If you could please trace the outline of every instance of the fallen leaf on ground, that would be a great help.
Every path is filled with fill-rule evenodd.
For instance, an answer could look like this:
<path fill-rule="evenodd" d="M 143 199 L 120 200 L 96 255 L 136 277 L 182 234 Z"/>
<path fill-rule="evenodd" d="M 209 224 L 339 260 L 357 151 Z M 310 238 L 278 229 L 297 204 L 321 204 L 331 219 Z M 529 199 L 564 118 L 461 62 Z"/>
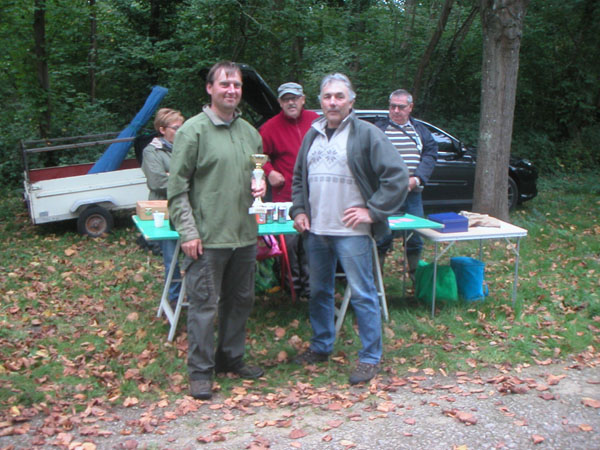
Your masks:
<path fill-rule="evenodd" d="M 560 381 L 561 380 L 566 377 L 566 374 L 558 375 L 554 375 L 550 374 L 547 378 L 547 381 L 549 385 L 555 385 L 559 383 Z"/>
<path fill-rule="evenodd" d="M 307 434 L 307 433 L 300 429 L 295 429 L 291 431 L 289 435 L 289 438 L 293 439 L 297 439 L 305 437 Z"/>
<path fill-rule="evenodd" d="M 477 422 L 477 418 L 473 414 L 463 411 L 461 411 L 454 409 L 450 410 L 444 410 L 443 413 L 451 417 L 455 418 L 461 422 L 467 425 L 475 425 Z"/>
<path fill-rule="evenodd" d="M 280 339 L 284 337 L 286 332 L 286 330 L 285 329 L 281 327 L 277 327 L 275 330 L 275 335 L 277 339 Z"/>
<path fill-rule="evenodd" d="M 138 404 L 139 402 L 139 400 L 135 397 L 128 397 L 124 400 L 123 405 L 125 407 L 130 407 Z"/>
<path fill-rule="evenodd" d="M 326 422 L 326 425 L 332 428 L 336 428 L 342 425 L 343 421 L 341 420 L 330 420 Z"/>
<path fill-rule="evenodd" d="M 594 408 L 600 408 L 600 400 L 595 399 L 587 397 L 583 397 L 585 398 L 582 398 L 582 403 L 585 407 L 586 406 Z"/>
<path fill-rule="evenodd" d="M 129 439 L 122 443 L 122 448 L 128 450 L 132 450 L 137 449 L 139 444 L 138 443 L 136 440 L 132 439 Z"/>
<path fill-rule="evenodd" d="M 545 439 L 545 438 L 539 435 L 534 434 L 533 436 L 532 434 L 532 440 L 534 444 L 538 444 L 542 443 Z"/>

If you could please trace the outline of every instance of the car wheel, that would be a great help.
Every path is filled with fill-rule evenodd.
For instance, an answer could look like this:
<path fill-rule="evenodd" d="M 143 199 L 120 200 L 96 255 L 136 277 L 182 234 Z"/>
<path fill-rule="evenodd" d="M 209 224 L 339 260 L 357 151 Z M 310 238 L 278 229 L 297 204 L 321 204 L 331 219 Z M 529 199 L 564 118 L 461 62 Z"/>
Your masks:
<path fill-rule="evenodd" d="M 508 183 L 508 205 L 509 211 L 513 210 L 517 207 L 519 193 L 518 192 L 518 187 L 516 183 L 513 178 L 509 176 Z"/>
<path fill-rule="evenodd" d="M 110 212 L 104 208 L 99 206 L 91 206 L 80 213 L 77 223 L 78 230 L 80 234 L 86 234 L 92 237 L 98 237 L 106 233 L 110 232 L 113 226 L 113 218 Z"/>

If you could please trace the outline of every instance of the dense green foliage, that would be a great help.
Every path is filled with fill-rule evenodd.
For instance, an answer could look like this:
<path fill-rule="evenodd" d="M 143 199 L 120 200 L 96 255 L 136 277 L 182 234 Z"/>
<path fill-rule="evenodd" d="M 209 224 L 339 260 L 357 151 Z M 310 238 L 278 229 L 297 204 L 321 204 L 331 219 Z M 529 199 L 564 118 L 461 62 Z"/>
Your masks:
<path fill-rule="evenodd" d="M 0 57 L 0 95 L 3 100 L 0 122 L 0 144 L 4 149 L 0 164 L 0 177 L 14 183 L 21 175 L 18 141 L 23 139 L 77 135 L 120 130 L 130 121 L 156 83 L 170 89 L 162 104 L 179 108 L 188 116 L 197 113 L 206 96 L 199 71 L 224 58 L 252 64 L 272 87 L 293 79 L 306 85 L 308 107 L 317 107 L 317 87 L 323 75 L 334 70 L 347 73 L 356 85 L 358 108 L 385 108 L 388 93 L 394 88 L 420 86 L 415 115 L 439 124 L 473 145 L 478 141 L 482 40 L 477 0 L 455 1 L 447 25 L 420 80 L 415 80 L 418 66 L 437 24 L 443 2 L 439 0 L 414 1 L 364 0 L 153 0 L 138 1 L 120 0 L 73 1 L 49 0 L 34 2 L 45 5 L 45 48 L 48 66 L 49 92 L 42 89 L 37 76 L 33 21 L 34 5 L 15 0 L 0 0 L 3 19 L 0 25 L 0 37 L 6 46 Z M 542 171 L 574 170 L 600 166 L 597 148 L 600 144 L 600 47 L 596 44 L 600 28 L 600 6 L 592 0 L 531 0 L 523 31 L 513 147 L 513 152 L 531 158 Z M 95 17 L 97 51 L 91 51 L 91 18 Z M 48 136 L 41 136 L 43 117 L 50 117 Z"/>

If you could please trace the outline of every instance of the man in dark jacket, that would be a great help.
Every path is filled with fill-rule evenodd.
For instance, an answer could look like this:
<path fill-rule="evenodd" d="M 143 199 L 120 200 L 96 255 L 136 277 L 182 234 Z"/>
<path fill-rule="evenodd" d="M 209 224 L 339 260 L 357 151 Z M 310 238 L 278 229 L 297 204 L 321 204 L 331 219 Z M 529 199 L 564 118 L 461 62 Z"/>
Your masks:
<path fill-rule="evenodd" d="M 381 311 L 373 273 L 372 235 L 379 238 L 389 232 L 388 217 L 402 206 L 408 188 L 408 171 L 397 151 L 381 131 L 371 124 L 360 120 L 352 113 L 355 95 L 350 82 L 345 75 L 337 73 L 326 76 L 321 83 L 320 100 L 324 116 L 314 122 L 303 140 L 294 169 L 292 188 L 293 206 L 291 212 L 296 230 L 304 234 L 305 246 L 309 260 L 310 288 L 309 314 L 313 333 L 309 349 L 295 358 L 295 363 L 306 364 L 327 361 L 332 352 L 335 339 L 334 310 L 334 292 L 336 265 L 339 260 L 351 289 L 351 304 L 355 310 L 362 347 L 359 353 L 359 360 L 349 379 L 351 384 L 370 381 L 378 372 L 382 354 Z"/>
<path fill-rule="evenodd" d="M 413 99 L 411 94 L 405 90 L 400 89 L 390 93 L 389 112 L 389 117 L 375 124 L 385 133 L 401 155 L 409 170 L 409 192 L 401 209 L 402 212 L 420 217 L 424 216 L 422 196 L 422 192 L 434 169 L 437 158 L 438 147 L 430 132 L 422 123 L 412 120 L 410 116 L 413 109 Z M 408 268 L 412 279 L 419 261 L 423 245 L 422 239 L 414 232 L 406 244 Z M 384 239 L 378 241 L 378 248 L 381 264 L 392 243 L 392 235 L 388 234 Z"/>

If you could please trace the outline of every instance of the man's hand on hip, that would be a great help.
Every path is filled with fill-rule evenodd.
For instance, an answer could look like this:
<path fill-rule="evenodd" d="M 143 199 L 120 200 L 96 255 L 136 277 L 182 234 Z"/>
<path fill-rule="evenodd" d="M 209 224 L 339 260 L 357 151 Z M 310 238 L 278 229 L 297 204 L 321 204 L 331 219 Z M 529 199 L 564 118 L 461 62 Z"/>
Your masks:
<path fill-rule="evenodd" d="M 273 170 L 269 173 L 268 178 L 268 180 L 271 186 L 275 187 L 279 187 L 284 185 L 285 181 L 285 179 L 283 175 L 279 172 L 275 170 Z"/>
<path fill-rule="evenodd" d="M 310 225 L 309 220 L 307 215 L 303 213 L 297 215 L 294 219 L 294 228 L 300 233 L 311 230 L 310 229 Z"/>
<path fill-rule="evenodd" d="M 203 254 L 203 248 L 201 239 L 195 239 L 188 241 L 181 244 L 181 248 L 186 256 L 190 257 L 195 260 L 197 260 L 199 256 Z"/>
<path fill-rule="evenodd" d="M 410 177 L 409 180 L 409 192 L 410 192 L 421 184 L 419 184 L 419 179 L 416 177 Z"/>
<path fill-rule="evenodd" d="M 363 223 L 373 223 L 373 221 L 369 214 L 368 208 L 355 207 L 351 207 L 344 211 L 344 215 L 342 219 L 343 222 L 346 227 L 350 227 L 354 229 L 358 224 Z"/>

